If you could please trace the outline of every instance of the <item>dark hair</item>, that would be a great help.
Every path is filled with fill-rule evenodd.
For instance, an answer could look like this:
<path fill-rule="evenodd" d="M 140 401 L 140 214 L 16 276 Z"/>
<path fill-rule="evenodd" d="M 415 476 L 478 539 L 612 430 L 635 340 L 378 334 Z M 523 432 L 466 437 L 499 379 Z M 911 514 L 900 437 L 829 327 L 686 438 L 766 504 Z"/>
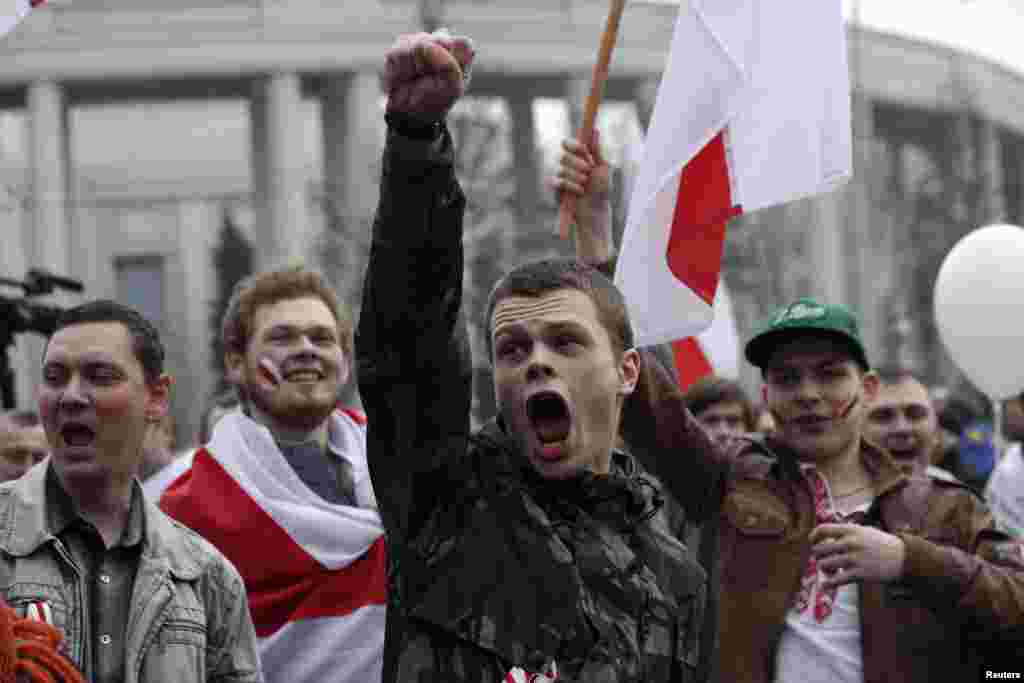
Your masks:
<path fill-rule="evenodd" d="M 158 332 L 151 322 L 134 309 L 111 300 L 94 300 L 69 309 L 60 315 L 54 332 L 76 325 L 95 323 L 120 323 L 126 327 L 132 339 L 132 348 L 142 367 L 146 380 L 151 383 L 157 381 L 163 373 L 165 357 L 165 351 Z"/>
<path fill-rule="evenodd" d="M 37 412 L 33 410 L 23 409 L 19 409 L 0 414 L 0 425 L 8 423 L 18 428 L 29 428 L 38 426 L 42 423 Z"/>
<path fill-rule="evenodd" d="M 492 338 L 492 317 L 497 303 L 503 299 L 514 296 L 539 297 L 552 292 L 564 289 L 575 289 L 587 295 L 596 307 L 599 320 L 607 332 L 615 350 L 621 353 L 634 347 L 634 336 L 623 296 L 611 280 L 594 267 L 572 259 L 548 259 L 528 263 L 517 267 L 504 276 L 495 286 L 489 297 L 484 325 L 488 357 L 493 357 Z"/>
<path fill-rule="evenodd" d="M 754 431 L 755 425 L 755 417 L 753 407 L 746 393 L 738 382 L 721 377 L 711 376 L 706 376 L 697 381 L 684 392 L 683 400 L 688 409 L 696 416 L 713 406 L 722 403 L 739 403 L 742 408 L 745 431 Z"/>
<path fill-rule="evenodd" d="M 265 305 L 271 305 L 281 301 L 310 297 L 320 299 L 327 306 L 337 323 L 342 351 L 348 356 L 353 352 L 353 322 L 347 308 L 342 305 L 334 291 L 321 275 L 300 266 L 286 269 L 261 273 L 245 278 L 237 284 L 231 296 L 221 324 L 221 338 L 225 352 L 244 353 L 253 332 L 252 325 L 256 310 Z"/>

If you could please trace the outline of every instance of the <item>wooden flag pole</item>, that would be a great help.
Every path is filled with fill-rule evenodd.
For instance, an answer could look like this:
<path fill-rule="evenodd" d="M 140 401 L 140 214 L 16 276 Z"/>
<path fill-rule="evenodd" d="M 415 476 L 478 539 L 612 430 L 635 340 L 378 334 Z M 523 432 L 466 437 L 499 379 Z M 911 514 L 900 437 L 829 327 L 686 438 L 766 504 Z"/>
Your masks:
<path fill-rule="evenodd" d="M 619 28 L 626 0 L 611 0 L 611 5 L 599 49 L 598 57 L 594 67 L 591 88 L 585 104 L 582 122 L 577 137 L 580 142 L 587 146 L 593 132 L 597 111 L 603 96 L 606 81 L 608 77 L 611 54 L 616 43 Z M 568 193 L 563 193 L 559 211 L 560 232 L 562 239 L 569 239 L 569 229 L 575 219 L 577 197 Z"/>

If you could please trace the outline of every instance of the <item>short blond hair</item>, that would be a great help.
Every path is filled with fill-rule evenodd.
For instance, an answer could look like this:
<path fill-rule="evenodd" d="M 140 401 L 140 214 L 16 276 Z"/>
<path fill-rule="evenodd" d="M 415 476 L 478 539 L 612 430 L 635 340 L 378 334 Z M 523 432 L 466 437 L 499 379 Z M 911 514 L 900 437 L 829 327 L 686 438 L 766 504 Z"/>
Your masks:
<path fill-rule="evenodd" d="M 261 307 L 289 300 L 311 297 L 320 299 L 332 313 L 338 327 L 341 348 L 348 357 L 353 351 L 353 321 L 348 309 L 341 303 L 334 291 L 320 274 L 300 267 L 294 267 L 288 269 L 265 272 L 246 278 L 236 285 L 228 304 L 221 326 L 221 339 L 225 352 L 244 353 L 252 336 L 255 312 Z"/>

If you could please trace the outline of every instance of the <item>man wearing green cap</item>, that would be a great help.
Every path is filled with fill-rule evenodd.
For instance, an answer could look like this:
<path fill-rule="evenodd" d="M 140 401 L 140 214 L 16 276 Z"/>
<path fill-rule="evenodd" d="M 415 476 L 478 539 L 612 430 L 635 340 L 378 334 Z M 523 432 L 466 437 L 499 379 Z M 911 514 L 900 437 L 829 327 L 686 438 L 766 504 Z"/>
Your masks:
<path fill-rule="evenodd" d="M 846 307 L 802 299 L 778 310 L 760 325 L 744 349 L 747 360 L 762 370 L 764 399 L 779 428 L 774 436 L 744 448 L 723 508 L 723 575 L 720 666 L 724 681 L 860 681 L 953 679 L 969 680 L 1020 645 L 1020 624 L 1024 623 L 1024 557 L 1019 546 L 997 531 L 983 502 L 960 483 L 906 472 L 888 454 L 862 438 L 867 405 L 878 390 L 878 378 L 870 369 L 855 315 Z M 1001 645 L 981 647 L 989 637 Z"/>
<path fill-rule="evenodd" d="M 680 501 L 696 523 L 717 522 L 721 592 L 718 608 L 717 680 L 725 682 L 878 683 L 886 681 L 985 680 L 985 672 L 1024 674 L 1024 549 L 997 528 L 982 500 L 960 483 L 907 472 L 886 452 L 862 438 L 867 405 L 878 389 L 878 377 L 871 371 L 855 315 L 845 307 L 802 298 L 776 311 L 761 324 L 746 345 L 745 358 L 762 371 L 764 400 L 777 425 L 777 432 L 764 438 L 746 437 L 714 448 L 696 435 L 678 390 L 665 368 L 652 368 L 661 379 L 646 403 L 626 403 L 623 423 L 628 444 L 637 436 L 653 440 L 659 475 L 673 491 L 691 485 L 689 498 Z M 565 145 L 558 188 L 590 199 L 594 161 L 574 140 Z M 576 229 L 587 231 L 594 227 L 582 220 Z"/>

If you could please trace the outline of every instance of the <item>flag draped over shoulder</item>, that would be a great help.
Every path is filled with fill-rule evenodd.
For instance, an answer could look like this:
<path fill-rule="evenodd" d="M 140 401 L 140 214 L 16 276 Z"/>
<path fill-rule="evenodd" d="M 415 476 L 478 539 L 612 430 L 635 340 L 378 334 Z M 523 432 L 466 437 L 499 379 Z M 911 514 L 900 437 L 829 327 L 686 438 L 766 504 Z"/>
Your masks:
<path fill-rule="evenodd" d="M 386 559 L 382 524 L 377 510 L 328 503 L 308 489 L 281 454 L 269 431 L 240 413 L 231 413 L 218 422 L 209 445 L 196 452 L 191 467 L 168 487 L 160 499 L 160 508 L 216 545 L 237 567 L 245 582 L 260 648 L 261 659 L 267 683 L 380 682 L 382 670 L 386 596 Z M 357 494 L 361 501 L 373 494 L 360 489 L 369 486 L 365 452 L 365 427 L 361 415 L 338 413 L 331 417 L 331 440 L 355 462 Z"/>
<path fill-rule="evenodd" d="M 9 33 L 19 22 L 27 16 L 31 9 L 43 5 L 46 0 L 0 0 L 0 38 Z"/>
<path fill-rule="evenodd" d="M 845 33 L 839 0 L 796 0 L 781 4 L 760 0 L 683 0 L 653 113 L 639 174 L 634 186 L 615 281 L 625 295 L 640 346 L 691 338 L 712 323 L 726 224 L 735 215 L 831 190 L 850 178 L 852 163 L 849 87 Z"/>

